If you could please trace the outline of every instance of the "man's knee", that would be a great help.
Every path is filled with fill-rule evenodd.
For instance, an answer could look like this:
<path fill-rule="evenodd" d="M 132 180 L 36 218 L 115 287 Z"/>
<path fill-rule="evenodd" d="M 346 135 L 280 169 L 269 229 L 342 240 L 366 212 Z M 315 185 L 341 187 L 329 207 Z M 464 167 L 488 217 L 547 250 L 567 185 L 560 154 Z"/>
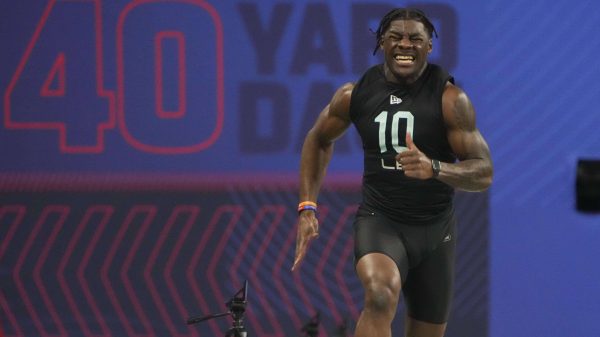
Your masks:
<path fill-rule="evenodd" d="M 365 309 L 372 311 L 376 311 L 390 313 L 395 313 L 396 307 L 398 303 L 401 287 L 401 277 L 395 262 L 389 256 L 379 253 L 372 253 L 364 256 L 357 262 L 357 273 L 365 291 Z"/>
<path fill-rule="evenodd" d="M 400 284 L 395 285 L 391 282 L 370 281 L 365 286 L 365 308 L 374 311 L 386 312 L 391 311 L 395 311 L 398 304 L 400 289 Z"/>

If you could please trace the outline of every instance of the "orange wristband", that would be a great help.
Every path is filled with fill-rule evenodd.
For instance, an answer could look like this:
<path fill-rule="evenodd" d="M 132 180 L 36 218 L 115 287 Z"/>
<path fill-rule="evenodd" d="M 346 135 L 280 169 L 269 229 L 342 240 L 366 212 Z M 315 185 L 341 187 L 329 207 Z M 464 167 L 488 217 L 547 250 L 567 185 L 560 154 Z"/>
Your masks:
<path fill-rule="evenodd" d="M 311 210 L 316 212 L 317 208 L 317 204 L 315 202 L 309 201 L 303 201 L 305 202 L 300 202 L 298 206 L 298 211 L 299 213 L 303 211 L 304 210 Z"/>

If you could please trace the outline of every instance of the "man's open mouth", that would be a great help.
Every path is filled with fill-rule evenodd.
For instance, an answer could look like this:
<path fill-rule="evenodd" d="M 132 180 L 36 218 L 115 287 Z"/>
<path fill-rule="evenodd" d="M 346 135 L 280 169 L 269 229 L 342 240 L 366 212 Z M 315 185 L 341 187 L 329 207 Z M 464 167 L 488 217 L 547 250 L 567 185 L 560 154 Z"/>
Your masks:
<path fill-rule="evenodd" d="M 398 54 L 394 56 L 394 58 L 396 62 L 401 63 L 411 64 L 415 61 L 415 57 L 411 55 L 400 55 Z"/>

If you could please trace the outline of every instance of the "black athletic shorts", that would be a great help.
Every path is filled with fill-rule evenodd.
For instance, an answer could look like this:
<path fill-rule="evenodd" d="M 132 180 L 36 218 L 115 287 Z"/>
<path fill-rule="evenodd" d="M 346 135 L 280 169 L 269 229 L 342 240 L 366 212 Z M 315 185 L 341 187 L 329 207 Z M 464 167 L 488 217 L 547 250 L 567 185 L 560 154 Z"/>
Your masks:
<path fill-rule="evenodd" d="M 456 221 L 453 212 L 447 217 L 437 223 L 426 225 L 411 225 L 395 222 L 379 213 L 359 208 L 354 224 L 355 256 L 355 264 L 364 255 L 377 252 L 385 254 L 394 260 L 400 272 L 402 283 L 402 288 L 408 316 L 420 321 L 424 321 L 438 324 L 447 322 L 452 297 L 454 273 L 454 259 L 456 247 L 455 227 Z"/>

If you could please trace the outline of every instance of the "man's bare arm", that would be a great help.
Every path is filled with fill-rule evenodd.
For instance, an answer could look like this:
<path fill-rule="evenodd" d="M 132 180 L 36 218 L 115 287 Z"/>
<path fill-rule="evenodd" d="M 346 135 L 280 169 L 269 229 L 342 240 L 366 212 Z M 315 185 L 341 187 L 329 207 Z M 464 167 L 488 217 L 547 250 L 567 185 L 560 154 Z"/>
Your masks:
<path fill-rule="evenodd" d="M 329 104 L 323 109 L 314 125 L 308 133 L 305 139 L 301 154 L 300 173 L 300 189 L 299 198 L 304 201 L 308 200 L 312 201 L 316 201 L 322 180 L 324 178 L 333 150 L 334 141 L 342 135 L 347 130 L 351 123 L 349 115 L 350 96 L 353 88 L 353 84 L 345 84 L 337 90 Z"/>
<path fill-rule="evenodd" d="M 475 111 L 467 95 L 459 88 L 449 83 L 443 95 L 443 113 L 448 135 L 448 140 L 452 150 L 459 159 L 458 163 L 442 163 L 441 170 L 438 179 L 458 189 L 469 191 L 481 191 L 486 189 L 491 185 L 493 173 L 493 167 L 489 148 L 487 143 L 476 126 Z"/>
<path fill-rule="evenodd" d="M 316 202 L 320 187 L 333 152 L 334 141 L 342 135 L 350 125 L 349 110 L 351 92 L 353 88 L 353 84 L 345 84 L 337 90 L 329 104 L 323 109 L 314 125 L 306 136 L 301 155 L 299 200 Z M 310 241 L 318 236 L 318 222 L 313 210 L 305 210 L 299 213 L 295 257 L 292 270 L 296 269 L 305 256 Z"/>

